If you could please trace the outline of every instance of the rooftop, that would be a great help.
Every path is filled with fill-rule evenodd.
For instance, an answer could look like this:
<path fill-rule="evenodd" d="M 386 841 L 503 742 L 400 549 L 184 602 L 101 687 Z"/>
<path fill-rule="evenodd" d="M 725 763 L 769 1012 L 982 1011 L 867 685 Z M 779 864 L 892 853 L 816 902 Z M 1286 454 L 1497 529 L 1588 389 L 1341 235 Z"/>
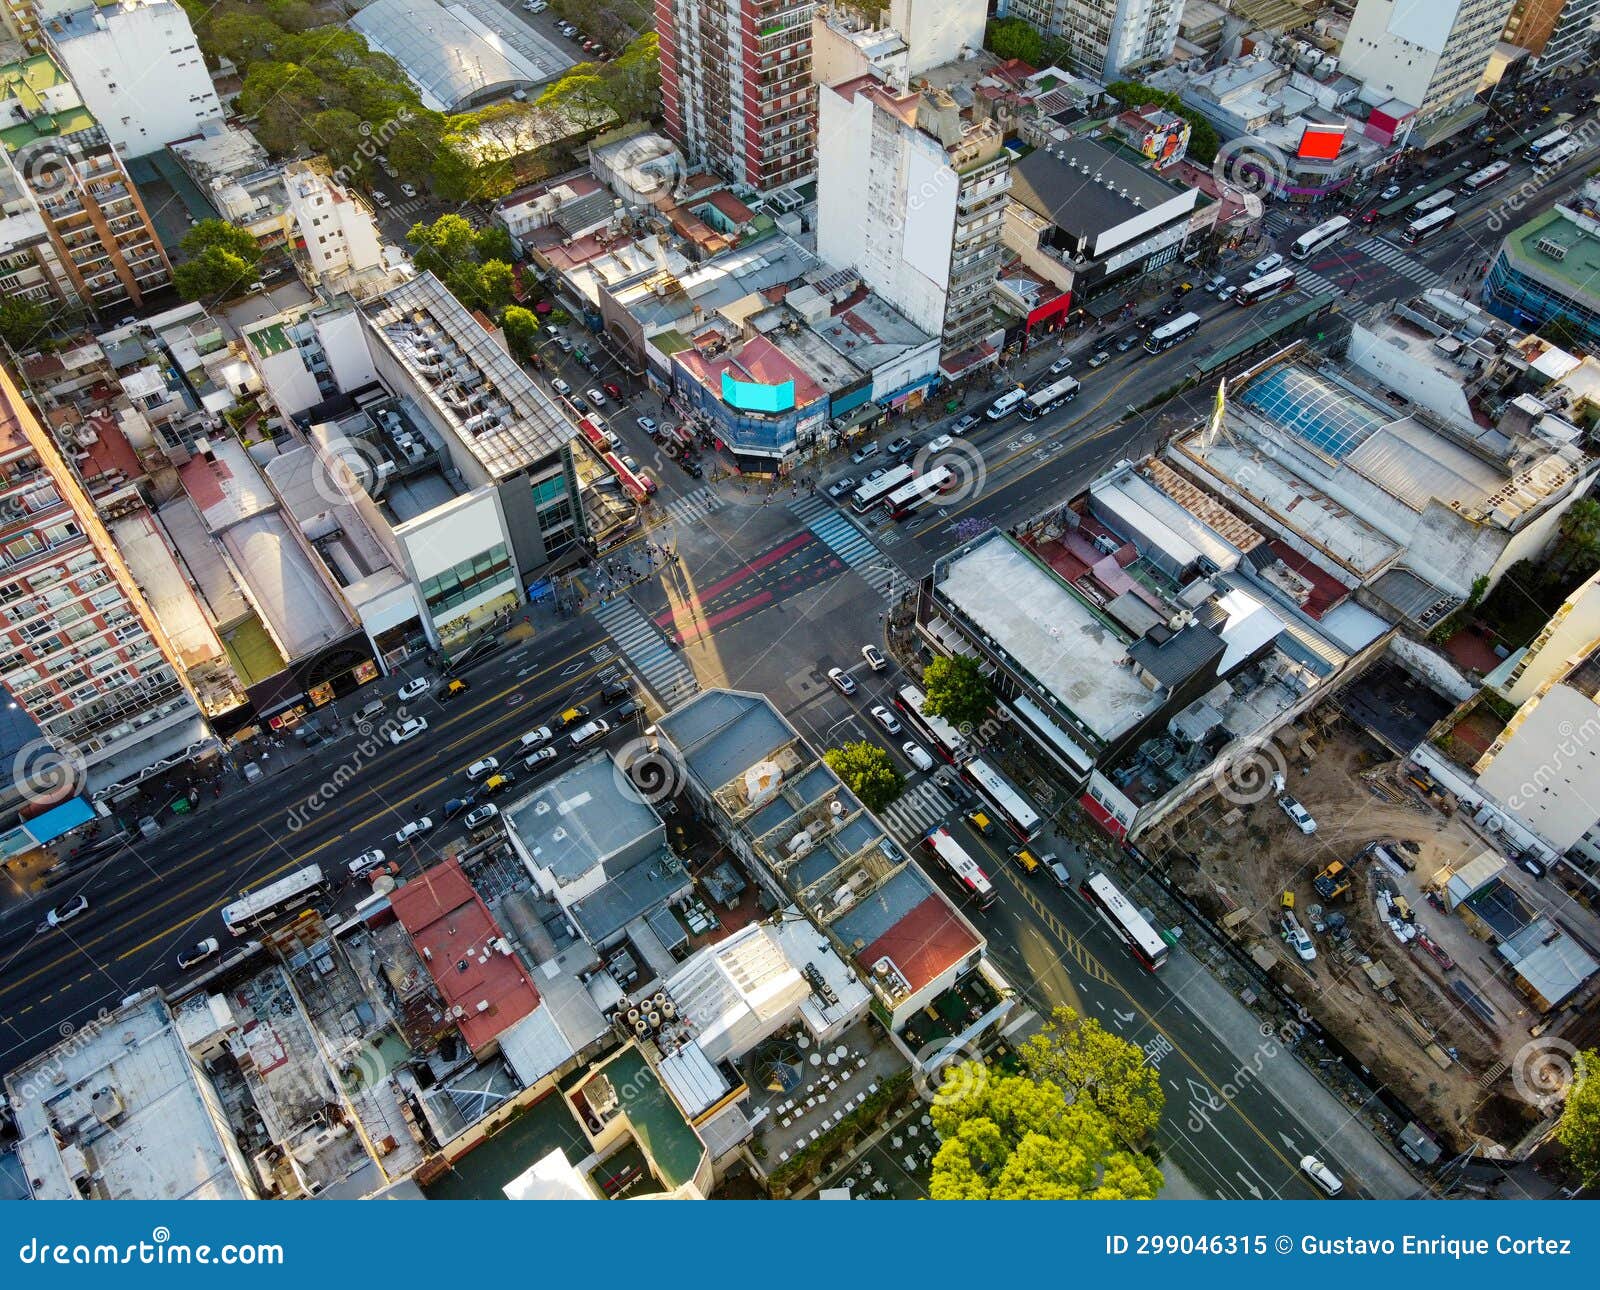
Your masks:
<path fill-rule="evenodd" d="M 457 860 L 451 858 L 391 892 L 391 908 L 427 964 L 440 994 L 473 1052 L 479 1052 L 538 1007 L 541 997 L 480 896 L 470 885 Z"/>
<path fill-rule="evenodd" d="M 826 393 L 807 372 L 770 340 L 758 335 L 725 349 L 709 350 L 695 349 L 678 352 L 674 357 L 688 375 L 721 397 L 728 381 L 780 387 L 792 381 L 794 387 L 792 407 L 803 408 L 825 397 Z"/>
<path fill-rule="evenodd" d="M 1126 662 L 1131 640 L 1007 534 L 996 529 L 935 565 L 935 591 L 940 600 L 955 608 L 1044 689 L 1053 694 L 1097 737 L 1110 743 L 1157 708 L 1162 698 L 1147 688 Z"/>
<path fill-rule="evenodd" d="M 1502 243 L 1502 251 L 1520 271 L 1550 282 L 1575 299 L 1595 299 L 1600 278 L 1600 222 L 1567 205 L 1558 205 L 1511 231 Z"/>
<path fill-rule="evenodd" d="M 907 352 L 927 344 L 935 339 L 922 331 L 874 292 L 849 307 L 811 324 L 810 328 L 836 351 L 862 370 L 869 371 L 894 361 Z"/>
<path fill-rule="evenodd" d="M 1141 164 L 1129 153 L 1106 142 L 1079 136 L 1036 149 L 1014 165 L 1011 197 L 1073 236 L 1090 240 L 1171 203 L 1172 213 L 1194 206 L 1198 194 L 1172 184 Z"/>
<path fill-rule="evenodd" d="M 505 810 L 507 823 L 537 866 L 548 871 L 562 884 L 577 882 L 598 866 L 616 872 L 633 861 L 627 854 L 645 845 L 650 849 L 664 841 L 664 825 L 651 807 L 641 799 L 608 754 L 601 751 L 578 762 Z"/>

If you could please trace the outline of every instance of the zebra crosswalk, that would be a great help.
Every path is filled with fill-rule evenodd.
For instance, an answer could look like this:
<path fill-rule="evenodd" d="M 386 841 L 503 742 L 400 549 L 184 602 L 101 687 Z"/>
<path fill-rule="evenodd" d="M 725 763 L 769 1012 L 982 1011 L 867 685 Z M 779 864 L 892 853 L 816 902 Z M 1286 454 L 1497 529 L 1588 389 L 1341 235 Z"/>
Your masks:
<path fill-rule="evenodd" d="M 814 534 L 891 604 L 910 593 L 916 584 L 854 524 L 818 496 L 806 496 L 791 502 L 789 508 Z"/>
<path fill-rule="evenodd" d="M 1385 238 L 1372 237 L 1356 245 L 1355 249 L 1385 264 L 1393 271 L 1424 287 L 1430 287 L 1442 280 L 1440 275 L 1412 258 Z"/>
<path fill-rule="evenodd" d="M 605 628 L 634 669 L 654 693 L 664 708 L 670 709 L 696 694 L 700 687 L 693 671 L 665 640 L 661 632 L 628 597 L 618 596 L 599 605 L 593 615 Z"/>
<path fill-rule="evenodd" d="M 674 499 L 665 506 L 664 510 L 676 523 L 691 524 L 722 508 L 724 501 L 723 496 L 709 485 L 703 485 L 693 491 Z"/>
<path fill-rule="evenodd" d="M 1326 293 L 1339 293 L 1344 289 L 1336 282 L 1314 271 L 1303 269 L 1296 269 L 1296 286 L 1308 294 L 1315 295 Z"/>
<path fill-rule="evenodd" d="M 931 780 L 923 780 L 908 788 L 899 798 L 877 812 L 897 839 L 904 844 L 911 844 L 945 821 L 953 809 L 955 803 Z"/>
<path fill-rule="evenodd" d="M 1280 211 L 1272 211 L 1267 213 L 1263 219 L 1263 229 L 1269 237 L 1275 239 L 1283 234 L 1291 225 L 1291 220 L 1288 214 Z"/>

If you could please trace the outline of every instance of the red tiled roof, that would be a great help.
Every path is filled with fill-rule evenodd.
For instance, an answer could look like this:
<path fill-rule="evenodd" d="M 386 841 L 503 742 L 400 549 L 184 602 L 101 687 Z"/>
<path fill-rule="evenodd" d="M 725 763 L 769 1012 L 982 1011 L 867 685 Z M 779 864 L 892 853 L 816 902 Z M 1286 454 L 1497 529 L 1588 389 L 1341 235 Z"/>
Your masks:
<path fill-rule="evenodd" d="M 777 386 L 792 379 L 795 383 L 795 406 L 804 407 L 822 397 L 823 391 L 811 378 L 765 337 L 755 336 L 744 342 L 737 354 L 727 353 L 712 358 L 693 350 L 682 352 L 675 356 L 694 377 L 720 396 L 722 372 L 728 371 L 734 380 Z"/>
<path fill-rule="evenodd" d="M 1302 606 L 1308 616 L 1318 620 L 1331 608 L 1349 596 L 1350 588 L 1279 539 L 1272 539 L 1269 544 L 1273 554 L 1298 575 L 1313 586 L 1307 602 Z"/>
<path fill-rule="evenodd" d="M 754 211 L 730 192 L 722 190 L 712 194 L 710 204 L 736 223 L 745 223 L 754 219 Z"/>
<path fill-rule="evenodd" d="M 861 952 L 859 962 L 869 965 L 884 957 L 891 958 L 914 991 L 919 990 L 963 959 L 979 946 L 979 940 L 959 918 L 946 900 L 940 894 L 931 894 Z"/>
<path fill-rule="evenodd" d="M 502 938 L 500 928 L 454 858 L 450 859 L 391 892 L 391 907 L 429 969 L 439 993 L 448 1009 L 461 1008 L 456 1022 L 473 1053 L 480 1052 L 502 1033 L 540 1007 L 540 995 L 515 954 L 500 953 L 495 944 Z"/>

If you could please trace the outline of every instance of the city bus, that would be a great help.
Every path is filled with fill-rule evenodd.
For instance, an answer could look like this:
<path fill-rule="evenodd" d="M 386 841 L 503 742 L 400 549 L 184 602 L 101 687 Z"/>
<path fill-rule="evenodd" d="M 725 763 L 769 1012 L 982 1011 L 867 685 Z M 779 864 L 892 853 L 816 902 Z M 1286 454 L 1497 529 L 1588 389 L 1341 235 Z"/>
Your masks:
<path fill-rule="evenodd" d="M 970 747 L 955 727 L 942 717 L 925 712 L 926 695 L 920 688 L 907 684 L 898 691 L 896 705 L 906 717 L 908 722 L 933 743 L 936 749 L 945 760 L 956 766 L 970 754 Z"/>
<path fill-rule="evenodd" d="M 1524 160 L 1533 163 L 1539 163 L 1550 152 L 1564 144 L 1571 136 L 1572 132 L 1570 128 L 1564 125 L 1553 130 L 1531 143 L 1522 155 Z"/>
<path fill-rule="evenodd" d="M 1451 188 L 1444 188 L 1424 198 L 1416 203 L 1411 210 L 1412 217 L 1420 217 L 1448 205 L 1456 197 L 1456 193 Z"/>
<path fill-rule="evenodd" d="M 1564 164 L 1578 154 L 1582 148 L 1582 142 L 1577 138 L 1570 138 L 1542 155 L 1540 159 L 1535 165 L 1536 173 L 1542 175 L 1547 174 Z"/>
<path fill-rule="evenodd" d="M 997 892 L 981 868 L 955 840 L 946 828 L 940 827 L 929 832 L 924 839 L 924 847 L 937 862 L 941 870 L 953 879 L 962 890 L 973 897 L 980 909 L 986 909 L 995 903 Z"/>
<path fill-rule="evenodd" d="M 884 474 L 869 483 L 864 483 L 851 494 L 852 509 L 859 514 L 864 514 L 914 477 L 916 471 L 910 464 L 902 464 L 888 469 Z"/>
<path fill-rule="evenodd" d="M 1298 260 L 1305 260 L 1322 248 L 1347 234 L 1353 226 L 1352 220 L 1344 216 L 1337 216 L 1318 225 L 1300 236 L 1293 244 L 1290 251 L 1291 256 Z"/>
<path fill-rule="evenodd" d="M 1510 162 L 1503 160 L 1494 162 L 1475 172 L 1462 181 L 1463 188 L 1470 193 L 1476 192 L 1504 178 L 1510 171 Z"/>
<path fill-rule="evenodd" d="M 1191 312 L 1183 314 L 1169 322 L 1152 330 L 1143 342 L 1146 351 L 1153 354 L 1163 351 L 1185 340 L 1197 331 L 1201 321 L 1198 315 Z"/>
<path fill-rule="evenodd" d="M 233 936 L 242 937 L 273 923 L 290 913 L 328 896 L 330 889 L 319 866 L 311 865 L 280 878 L 224 907 L 221 914 L 224 925 Z"/>
<path fill-rule="evenodd" d="M 956 484 L 956 475 L 947 467 L 939 466 L 912 479 L 890 494 L 885 500 L 885 507 L 894 520 L 906 519 Z"/>
<path fill-rule="evenodd" d="M 1103 872 L 1091 872 L 1079 886 L 1079 891 L 1102 919 L 1147 969 L 1154 971 L 1160 968 L 1168 957 L 1169 947 L 1147 920 Z"/>
<path fill-rule="evenodd" d="M 985 416 L 991 420 L 1000 420 L 1018 407 L 1026 398 L 1026 392 L 1023 388 L 1019 387 L 1008 391 L 997 398 L 986 411 Z"/>
<path fill-rule="evenodd" d="M 1284 267 L 1241 285 L 1235 296 L 1235 303 L 1240 306 L 1248 306 L 1292 290 L 1296 283 L 1296 272 L 1292 269 Z"/>
<path fill-rule="evenodd" d="M 1042 823 L 1039 816 L 1027 801 L 1010 783 L 985 761 L 974 758 L 963 767 L 963 774 L 1009 829 L 1024 843 L 1032 840 L 1038 833 Z"/>
<path fill-rule="evenodd" d="M 1434 211 L 1427 215 L 1408 224 L 1403 232 L 1402 237 L 1407 244 L 1415 245 L 1449 228 L 1456 220 L 1456 213 L 1453 208 L 1446 207 Z"/>
<path fill-rule="evenodd" d="M 1075 378 L 1068 376 L 1048 384 L 1026 398 L 1021 407 L 1021 415 L 1024 420 L 1031 421 L 1076 397 L 1081 385 Z"/>

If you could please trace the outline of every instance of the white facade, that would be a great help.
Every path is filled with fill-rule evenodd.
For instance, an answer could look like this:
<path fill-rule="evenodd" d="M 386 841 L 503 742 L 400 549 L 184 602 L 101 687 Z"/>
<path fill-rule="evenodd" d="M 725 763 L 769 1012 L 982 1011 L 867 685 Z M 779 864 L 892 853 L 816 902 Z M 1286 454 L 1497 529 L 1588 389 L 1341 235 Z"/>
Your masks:
<path fill-rule="evenodd" d="M 286 169 L 284 178 L 289 204 L 318 280 L 325 281 L 379 267 L 382 259 L 382 244 L 372 215 L 329 177 L 309 165 L 297 164 Z"/>
<path fill-rule="evenodd" d="M 122 0 L 112 4 L 89 4 L 48 16 L 41 6 L 40 31 L 119 152 L 126 157 L 142 156 L 199 132 L 204 124 L 221 119 L 222 111 L 186 12 L 172 0 Z"/>
<path fill-rule="evenodd" d="M 1481 790 L 1503 804 L 1558 852 L 1564 852 L 1587 834 L 1600 816 L 1592 789 L 1600 769 L 1600 709 L 1589 695 L 1564 683 L 1557 683 L 1537 699 L 1523 706 L 1475 768 Z"/>
<path fill-rule="evenodd" d="M 1102 81 L 1115 81 L 1124 70 L 1164 63 L 1172 53 L 1184 7 L 1181 0 L 1013 0 L 1009 8 L 1010 15 L 1025 18 L 1048 35 L 1066 42 L 1071 69 Z"/>
<path fill-rule="evenodd" d="M 1358 0 L 1339 58 L 1340 70 L 1364 83 L 1363 100 L 1375 104 L 1394 97 L 1417 107 L 1419 120 L 1435 116 L 1470 98 L 1476 91 L 1510 11 L 1512 0 L 1440 0 L 1427 4 L 1398 3 L 1394 0 Z"/>
<path fill-rule="evenodd" d="M 987 0 L 889 0 L 890 25 L 906 41 L 908 72 L 912 76 L 956 60 L 964 49 L 982 49 L 988 13 Z"/>
<path fill-rule="evenodd" d="M 520 602 L 520 589 L 511 536 L 496 488 L 479 488 L 394 529 L 403 551 L 410 575 L 427 609 L 422 622 L 431 644 L 438 649 L 442 638 L 453 635 L 449 625 L 501 600 L 508 606 Z"/>

